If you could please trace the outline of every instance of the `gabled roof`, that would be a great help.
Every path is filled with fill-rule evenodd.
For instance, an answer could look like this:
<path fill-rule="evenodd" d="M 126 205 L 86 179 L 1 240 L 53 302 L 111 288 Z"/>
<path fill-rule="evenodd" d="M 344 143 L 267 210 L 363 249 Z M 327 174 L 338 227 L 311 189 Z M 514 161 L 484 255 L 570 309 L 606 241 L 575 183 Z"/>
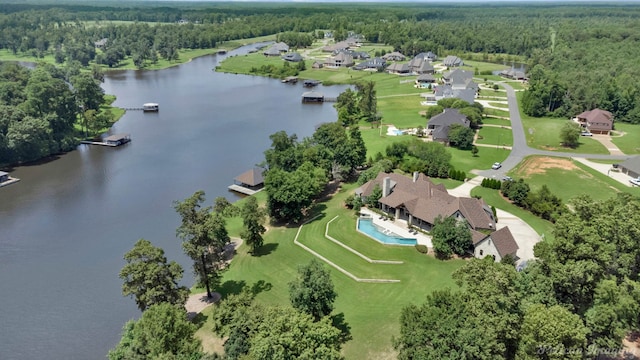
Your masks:
<path fill-rule="evenodd" d="M 394 63 L 387 67 L 388 72 L 404 73 L 408 73 L 410 70 L 408 65 L 406 64 Z"/>
<path fill-rule="evenodd" d="M 289 46 L 285 43 L 283 42 L 279 42 L 274 44 L 273 43 L 272 47 L 277 49 L 278 51 L 282 52 L 286 52 L 289 50 Z"/>
<path fill-rule="evenodd" d="M 281 58 L 284 60 L 289 61 L 298 62 L 303 60 L 302 56 L 298 53 L 296 52 L 292 52 L 294 53 L 288 53 Z"/>
<path fill-rule="evenodd" d="M 360 63 L 355 66 L 354 65 L 354 69 L 359 70 L 365 69 L 369 68 L 369 69 L 373 68 L 377 69 L 382 68 L 386 66 L 386 61 L 381 58 L 377 57 Z"/>
<path fill-rule="evenodd" d="M 443 74 L 443 80 L 453 83 L 467 83 L 468 81 L 473 79 L 473 72 L 466 70 L 458 69 L 454 69 L 454 70 L 447 72 Z"/>
<path fill-rule="evenodd" d="M 322 51 L 327 52 L 333 52 L 340 49 L 348 49 L 350 46 L 350 44 L 345 41 L 341 41 L 332 45 L 330 45 L 323 47 Z"/>
<path fill-rule="evenodd" d="M 264 51 L 263 54 L 263 55 L 272 56 L 279 56 L 280 54 L 280 50 L 274 46 L 271 46 L 271 47 Z"/>
<path fill-rule="evenodd" d="M 469 103 L 469 104 L 473 104 L 475 100 L 476 91 L 472 88 L 460 89 L 454 89 L 449 85 L 436 86 L 434 91 L 436 98 L 457 98 L 465 101 Z"/>
<path fill-rule="evenodd" d="M 1 177 L 5 176 L 9 174 L 8 172 L 0 171 L 0 177 Z"/>
<path fill-rule="evenodd" d="M 472 198 L 459 198 L 449 194 L 442 184 L 436 185 L 424 174 L 418 174 L 415 180 L 399 174 L 380 172 L 375 179 L 368 182 L 356 190 L 356 195 L 369 196 L 377 184 L 383 190 L 385 178 L 389 178 L 390 188 L 390 193 L 380 199 L 380 203 L 394 208 L 404 207 L 412 216 L 432 224 L 438 216 L 446 217 L 461 213 L 472 227 L 487 229 L 495 226 L 492 216 L 484 211 L 485 203 L 478 199 Z"/>
<path fill-rule="evenodd" d="M 435 77 L 433 75 L 429 74 L 421 74 L 415 79 L 419 82 L 433 82 L 435 81 Z"/>
<path fill-rule="evenodd" d="M 404 55 L 399 52 L 390 52 L 381 57 L 386 60 L 392 60 L 401 61 L 405 59 L 406 58 L 405 55 Z"/>
<path fill-rule="evenodd" d="M 451 55 L 448 55 L 443 61 L 443 65 L 448 66 L 458 66 L 462 65 L 463 61 L 459 57 Z"/>
<path fill-rule="evenodd" d="M 469 121 L 465 115 L 463 115 L 456 109 L 447 108 L 441 113 L 434 116 L 428 121 L 428 125 L 436 127 L 443 126 L 449 126 L 455 124 L 459 124 L 469 128 Z"/>
<path fill-rule="evenodd" d="M 589 123 L 613 124 L 613 116 L 611 112 L 597 108 L 590 111 L 586 111 L 577 116 L 580 119 L 585 119 Z"/>
<path fill-rule="evenodd" d="M 519 248 L 513 236 L 508 227 L 505 227 L 501 229 L 491 233 L 488 237 L 492 240 L 495 247 L 502 259 L 508 254 L 515 255 Z"/>
<path fill-rule="evenodd" d="M 430 62 L 426 61 L 425 62 L 421 62 L 423 63 L 417 67 L 416 66 L 414 71 L 415 71 L 419 73 L 432 72 L 434 72 L 434 68 L 432 64 Z"/>
<path fill-rule="evenodd" d="M 253 186 L 259 185 L 263 183 L 264 179 L 262 173 L 262 169 L 258 168 L 254 168 L 236 177 L 234 180 L 246 185 Z"/>
<path fill-rule="evenodd" d="M 630 158 L 619 164 L 619 166 L 632 171 L 636 173 L 640 173 L 640 156 L 636 156 Z"/>

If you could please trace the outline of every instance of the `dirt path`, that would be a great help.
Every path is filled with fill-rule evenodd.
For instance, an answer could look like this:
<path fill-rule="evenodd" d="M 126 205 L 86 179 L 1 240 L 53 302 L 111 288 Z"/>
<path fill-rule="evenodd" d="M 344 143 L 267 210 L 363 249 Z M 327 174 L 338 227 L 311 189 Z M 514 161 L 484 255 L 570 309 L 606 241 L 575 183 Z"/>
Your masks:
<path fill-rule="evenodd" d="M 202 293 L 194 294 L 190 295 L 185 304 L 185 308 L 189 319 L 193 319 L 196 315 L 212 304 L 218 302 L 222 295 L 214 291 L 212 294 L 212 298 L 208 298 L 206 292 Z M 228 263 L 231 262 L 237 248 L 243 244 L 243 240 L 239 238 L 232 238 L 231 243 L 226 246 L 224 251 L 224 255 Z"/>

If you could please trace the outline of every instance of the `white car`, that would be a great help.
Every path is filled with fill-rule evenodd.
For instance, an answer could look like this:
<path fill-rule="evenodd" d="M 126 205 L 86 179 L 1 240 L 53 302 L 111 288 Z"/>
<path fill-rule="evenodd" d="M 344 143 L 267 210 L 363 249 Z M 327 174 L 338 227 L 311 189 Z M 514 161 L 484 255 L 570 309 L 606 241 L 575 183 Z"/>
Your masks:
<path fill-rule="evenodd" d="M 581 131 L 581 136 L 592 136 L 593 134 L 588 131 L 583 131 L 582 133 Z"/>
<path fill-rule="evenodd" d="M 635 179 L 630 179 L 629 182 L 633 185 L 640 186 L 640 177 L 639 177 Z"/>
<path fill-rule="evenodd" d="M 502 164 L 501 166 L 501 163 L 497 162 L 492 165 L 492 169 L 496 170 L 501 168 Z"/>

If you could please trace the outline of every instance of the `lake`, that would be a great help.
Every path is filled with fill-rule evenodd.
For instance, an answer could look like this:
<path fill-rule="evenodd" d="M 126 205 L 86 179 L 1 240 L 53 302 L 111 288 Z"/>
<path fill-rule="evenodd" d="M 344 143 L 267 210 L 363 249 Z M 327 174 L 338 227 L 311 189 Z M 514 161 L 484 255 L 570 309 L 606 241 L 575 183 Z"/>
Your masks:
<path fill-rule="evenodd" d="M 116 107 L 138 108 L 148 101 L 160 103 L 159 113 L 128 112 L 112 129 L 112 133 L 131 133 L 132 143 L 116 148 L 82 145 L 76 150 L 44 163 L 18 167 L 10 175 L 22 179 L 19 183 L 0 188 L 0 351 L 0 359 L 105 359 L 107 351 L 118 343 L 125 321 L 141 316 L 134 299 L 121 296 L 121 281 L 117 275 L 124 264 L 123 256 L 141 237 L 164 249 L 168 259 L 178 261 L 185 270 L 184 285 L 193 285 L 190 261 L 183 253 L 174 232 L 180 221 L 172 206 L 173 201 L 185 199 L 198 190 L 205 190 L 209 204 L 220 195 L 232 201 L 238 198 L 227 190 L 234 177 L 264 160 L 263 152 L 272 144 L 268 136 L 280 130 L 303 137 L 311 135 L 318 124 L 335 121 L 336 112 L 331 103 L 315 105 L 301 103 L 302 85 L 281 84 L 280 80 L 249 76 L 217 73 L 212 70 L 226 56 L 240 56 L 256 46 L 246 46 L 227 54 L 202 57 L 185 64 L 159 71 L 118 71 L 107 74 L 103 87 L 107 93 L 117 95 Z M 319 87 L 316 90 L 335 98 L 346 86 Z"/>

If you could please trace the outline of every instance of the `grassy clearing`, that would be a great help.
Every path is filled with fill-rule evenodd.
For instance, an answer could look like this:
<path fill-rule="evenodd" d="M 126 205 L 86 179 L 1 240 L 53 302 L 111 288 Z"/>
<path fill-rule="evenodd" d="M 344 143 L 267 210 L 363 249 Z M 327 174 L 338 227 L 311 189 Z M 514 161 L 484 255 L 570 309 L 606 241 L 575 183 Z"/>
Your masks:
<path fill-rule="evenodd" d="M 604 154 L 609 154 L 609 151 L 599 141 L 586 137 L 580 137 L 579 146 L 574 149 L 561 146 L 560 131 L 562 127 L 569 120 L 561 118 L 542 117 L 538 118 L 531 117 L 523 113 L 520 105 L 520 111 L 528 146 L 544 150 L 579 153 Z M 517 93 L 517 97 L 521 106 L 521 93 Z"/>
<path fill-rule="evenodd" d="M 619 137 L 617 136 L 612 136 L 612 142 L 622 151 L 626 154 L 640 154 L 640 125 L 616 122 L 614 126 L 617 132 L 624 132 L 625 134 Z"/>
<path fill-rule="evenodd" d="M 419 253 L 412 247 L 384 246 L 358 233 L 355 229 L 355 217 L 353 211 L 343 208 L 343 200 L 357 186 L 350 184 L 345 186 L 331 200 L 318 206 L 323 216 L 304 226 L 300 240 L 333 257 L 332 259 L 369 273 L 378 273 L 387 277 L 401 279 L 401 284 L 375 284 L 357 283 L 331 268 L 332 277 L 338 296 L 334 313 L 343 315 L 350 328 L 353 339 L 344 346 L 343 355 L 349 359 L 394 358 L 390 337 L 399 335 L 399 318 L 402 307 L 412 303 L 422 303 L 426 295 L 433 290 L 456 286 L 451 279 L 451 273 L 462 265 L 464 261 L 456 260 L 443 262 Z M 312 255 L 292 243 L 298 227 L 274 227 L 265 236 L 265 250 L 263 256 L 255 257 L 248 255 L 246 246 L 241 246 L 228 271 L 224 274 L 219 291 L 225 295 L 238 292 L 243 285 L 252 285 L 263 280 L 265 290 L 257 296 L 257 301 L 266 304 L 289 304 L 287 283 L 295 277 L 297 267 L 312 260 Z M 334 249 L 334 244 L 322 237 L 326 223 L 336 215 L 340 216 L 331 224 L 330 233 L 339 240 L 371 257 L 405 261 L 403 265 L 390 265 L 370 264 L 359 258 L 352 259 L 350 253 L 343 249 Z M 212 347 L 219 343 L 211 332 L 210 315 L 217 309 L 213 306 L 204 311 L 206 319 L 197 335 L 205 340 Z"/>
<path fill-rule="evenodd" d="M 33 53 L 24 53 L 20 52 L 14 55 L 10 50 L 4 49 L 0 49 L 0 61 L 6 61 L 27 62 L 38 63 L 42 62 L 44 63 L 56 65 L 56 64 L 53 54 L 47 54 L 42 57 L 38 57 Z"/>
<path fill-rule="evenodd" d="M 473 157 L 469 150 L 461 150 L 454 148 L 448 148 L 449 152 L 452 153 L 452 157 L 451 164 L 455 169 L 464 171 L 469 175 L 472 169 L 483 170 L 490 169 L 492 164 L 495 162 L 501 162 L 505 160 L 510 152 L 509 150 L 485 147 L 478 147 L 479 151 L 476 157 Z"/>
<path fill-rule="evenodd" d="M 424 110 L 424 106 L 420 105 L 421 98 L 416 95 L 407 95 L 407 96 L 383 98 L 384 99 L 378 99 L 378 107 L 379 111 L 382 115 L 384 123 L 392 124 L 399 128 L 407 128 L 421 126 L 426 127 L 427 120 L 419 114 L 419 110 Z"/>
<path fill-rule="evenodd" d="M 490 124 L 504 126 L 511 126 L 511 124 L 510 120 L 504 119 L 494 118 L 490 117 L 486 117 L 482 119 L 482 123 L 485 124 Z"/>
<path fill-rule="evenodd" d="M 483 144 L 487 144 L 503 146 L 510 146 L 513 144 L 513 140 L 512 129 L 508 128 L 488 127 L 484 127 L 479 130 L 479 135 L 477 143 Z M 481 140 L 480 135 L 482 138 Z"/>
<path fill-rule="evenodd" d="M 517 216 L 529 225 L 540 235 L 545 234 L 545 240 L 553 240 L 553 223 L 536 216 L 529 212 L 511 203 L 500 195 L 500 191 L 481 187 L 475 187 L 471 192 L 471 196 L 480 196 L 489 204 Z"/>
<path fill-rule="evenodd" d="M 379 152 L 385 154 L 386 147 L 395 142 L 409 141 L 409 135 L 397 136 L 386 136 L 387 126 L 382 124 L 382 129 L 378 128 L 373 128 L 368 124 L 361 126 L 361 134 L 367 148 L 367 157 L 374 157 Z"/>
<path fill-rule="evenodd" d="M 528 88 L 528 85 L 520 81 L 507 81 L 505 82 L 515 90 L 524 90 Z"/>
<path fill-rule="evenodd" d="M 462 68 L 466 70 L 470 70 L 475 72 L 476 68 L 479 72 L 488 71 L 495 71 L 502 70 L 506 68 L 504 65 L 477 61 L 465 60 Z M 493 75 L 475 75 L 481 78 L 492 76 Z"/>
<path fill-rule="evenodd" d="M 504 109 L 506 111 L 508 111 L 508 104 L 506 104 L 495 102 L 488 102 L 489 105 L 492 106 Z"/>
<path fill-rule="evenodd" d="M 492 116 L 507 117 L 507 119 L 510 115 L 508 110 L 503 110 L 487 108 L 484 108 L 484 113 L 487 115 Z"/>
<path fill-rule="evenodd" d="M 587 194 L 596 200 L 605 200 L 618 193 L 625 192 L 636 194 L 640 194 L 640 190 L 629 187 L 583 164 L 569 159 L 535 156 L 529 156 L 509 173 L 515 178 L 523 178 L 530 186 L 532 190 L 538 190 L 545 184 L 552 193 L 560 197 L 566 202 L 579 195 Z"/>

